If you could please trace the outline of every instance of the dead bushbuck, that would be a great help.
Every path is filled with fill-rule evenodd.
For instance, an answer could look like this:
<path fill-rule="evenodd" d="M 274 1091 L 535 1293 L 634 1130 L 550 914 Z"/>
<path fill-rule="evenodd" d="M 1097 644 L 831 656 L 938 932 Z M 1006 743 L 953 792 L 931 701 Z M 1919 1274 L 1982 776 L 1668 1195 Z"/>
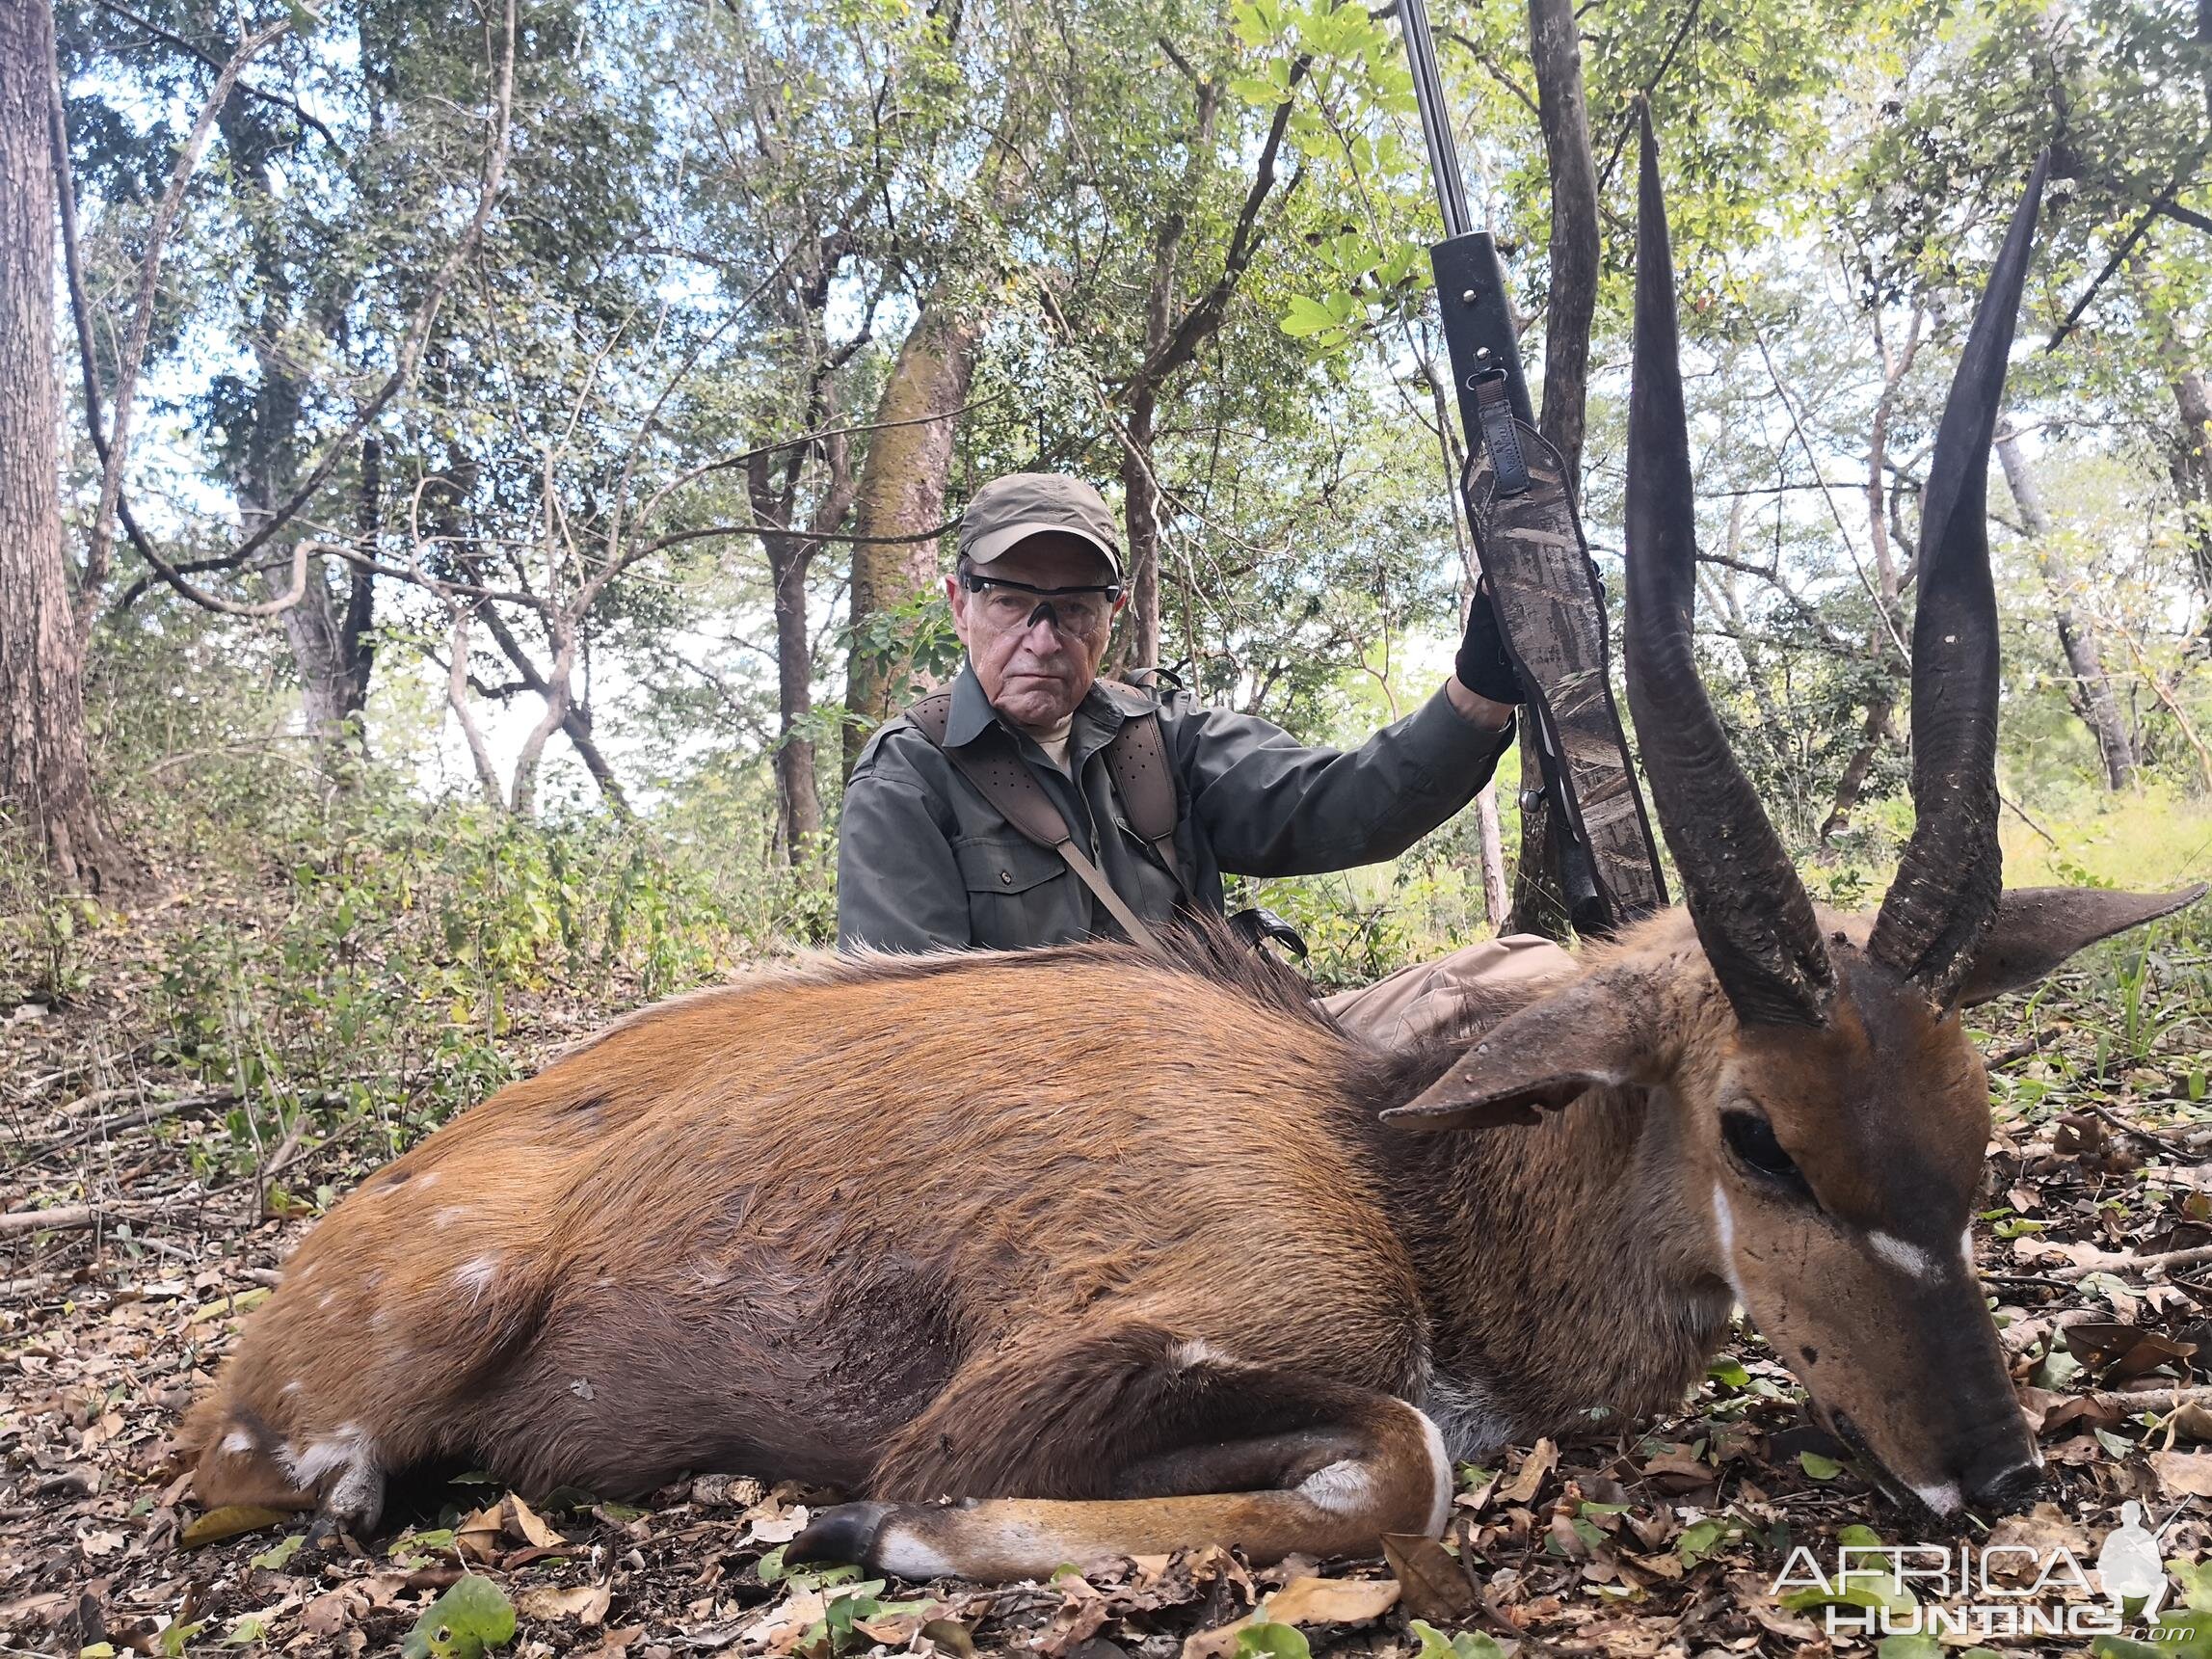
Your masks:
<path fill-rule="evenodd" d="M 2031 178 L 1958 370 L 1926 493 L 1912 702 L 1916 830 L 1876 919 L 1817 911 L 1729 750 L 1692 663 L 1692 504 L 1665 220 L 1647 133 L 1642 171 L 1627 516 L 1629 702 L 1688 903 L 1582 954 L 1576 970 L 1489 1009 L 1458 1047 L 1385 1054 L 1336 1029 L 1285 973 L 1202 929 L 1165 966 L 1122 946 L 806 966 L 648 1009 L 441 1130 L 367 1182 L 308 1237 L 188 1429 L 201 1502 L 309 1506 L 357 1530 L 375 1524 L 389 1471 L 465 1456 L 521 1487 L 638 1492 L 690 1470 L 725 1469 L 832 1485 L 866 1498 L 819 1514 L 790 1557 L 846 1556 L 903 1576 L 1026 1576 L 1092 1557 L 1218 1541 L 1266 1557 L 1373 1552 L 1380 1534 L 1439 1529 L 1458 1459 L 1577 1425 L 1671 1409 L 1697 1380 L 1739 1302 L 1892 1495 L 1943 1514 L 2020 1501 L 2039 1467 L 1971 1263 L 1969 1218 L 1990 1124 L 1985 1077 L 1959 1010 L 2042 976 L 2075 950 L 2197 896 L 2000 890 L 1994 763 L 1998 640 L 1984 514 L 1986 460 L 2043 175 Z"/>

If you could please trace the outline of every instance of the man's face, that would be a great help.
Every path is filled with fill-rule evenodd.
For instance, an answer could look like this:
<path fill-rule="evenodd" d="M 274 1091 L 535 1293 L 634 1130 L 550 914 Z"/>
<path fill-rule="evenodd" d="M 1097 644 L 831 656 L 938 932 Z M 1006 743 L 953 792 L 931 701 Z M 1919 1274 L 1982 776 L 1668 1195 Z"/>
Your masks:
<path fill-rule="evenodd" d="M 1006 718 L 1029 732 L 1049 732 L 1067 719 L 1094 683 L 1111 630 L 1111 614 L 1089 635 L 1067 627 L 1067 606 L 1058 607 L 1061 621 L 1025 620 L 1037 606 L 1032 599 L 1012 621 L 998 620 L 988 595 L 970 594 L 955 576 L 946 578 L 955 628 L 988 699 Z M 1046 534 L 1026 538 L 991 564 L 986 575 L 1046 589 L 1104 584 L 1111 579 L 1098 551 L 1077 537 Z"/>

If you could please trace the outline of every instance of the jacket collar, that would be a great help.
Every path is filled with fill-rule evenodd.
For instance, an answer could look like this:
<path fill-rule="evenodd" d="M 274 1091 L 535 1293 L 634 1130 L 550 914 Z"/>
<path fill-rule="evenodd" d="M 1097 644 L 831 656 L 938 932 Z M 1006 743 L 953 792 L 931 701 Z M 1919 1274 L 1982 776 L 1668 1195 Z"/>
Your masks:
<path fill-rule="evenodd" d="M 1135 688 L 1102 680 L 1096 682 L 1076 710 L 1071 758 L 1079 767 L 1081 760 L 1112 738 L 1127 718 L 1152 709 L 1152 700 Z M 996 724 L 1019 738 L 1019 729 L 1003 719 L 989 701 L 971 664 L 964 661 L 951 688 L 945 741 L 946 747 L 965 747 Z M 1084 727 L 1092 729 L 1087 742 Z"/>

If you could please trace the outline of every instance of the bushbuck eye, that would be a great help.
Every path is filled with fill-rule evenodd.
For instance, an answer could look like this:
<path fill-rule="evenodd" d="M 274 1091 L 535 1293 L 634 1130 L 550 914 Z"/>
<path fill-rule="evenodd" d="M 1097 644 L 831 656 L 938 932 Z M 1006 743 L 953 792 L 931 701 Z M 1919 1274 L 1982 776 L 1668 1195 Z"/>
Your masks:
<path fill-rule="evenodd" d="M 1779 1143 L 1769 1120 L 1761 1113 L 1744 1110 L 1729 1110 L 1722 1113 L 1721 1124 L 1724 1140 L 1736 1161 L 1754 1174 L 1808 1199 L 1812 1197 L 1811 1188 L 1800 1170 Z"/>

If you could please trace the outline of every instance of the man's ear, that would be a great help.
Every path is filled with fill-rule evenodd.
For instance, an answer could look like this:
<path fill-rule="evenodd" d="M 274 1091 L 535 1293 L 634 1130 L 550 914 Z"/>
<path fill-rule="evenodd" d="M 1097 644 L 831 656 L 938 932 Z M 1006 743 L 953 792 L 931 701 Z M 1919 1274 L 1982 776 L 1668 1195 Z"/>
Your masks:
<path fill-rule="evenodd" d="M 2095 889 L 2063 887 L 2012 890 L 2003 894 L 1996 917 L 1979 946 L 1958 1000 L 1968 1006 L 2037 982 L 2077 951 L 2093 943 L 2182 909 L 2205 894 L 2208 885 L 2200 882 L 2170 894 L 2145 895 Z"/>
<path fill-rule="evenodd" d="M 1536 1121 L 1539 1110 L 1562 1108 L 1591 1087 L 1631 1081 L 1654 1051 L 1652 1035 L 1645 1028 L 1656 1006 L 1645 973 L 1599 970 L 1528 1005 L 1478 1040 L 1439 1080 L 1409 1103 L 1382 1111 L 1381 1119 L 1396 1128 L 1419 1131 L 1457 1130 Z"/>

